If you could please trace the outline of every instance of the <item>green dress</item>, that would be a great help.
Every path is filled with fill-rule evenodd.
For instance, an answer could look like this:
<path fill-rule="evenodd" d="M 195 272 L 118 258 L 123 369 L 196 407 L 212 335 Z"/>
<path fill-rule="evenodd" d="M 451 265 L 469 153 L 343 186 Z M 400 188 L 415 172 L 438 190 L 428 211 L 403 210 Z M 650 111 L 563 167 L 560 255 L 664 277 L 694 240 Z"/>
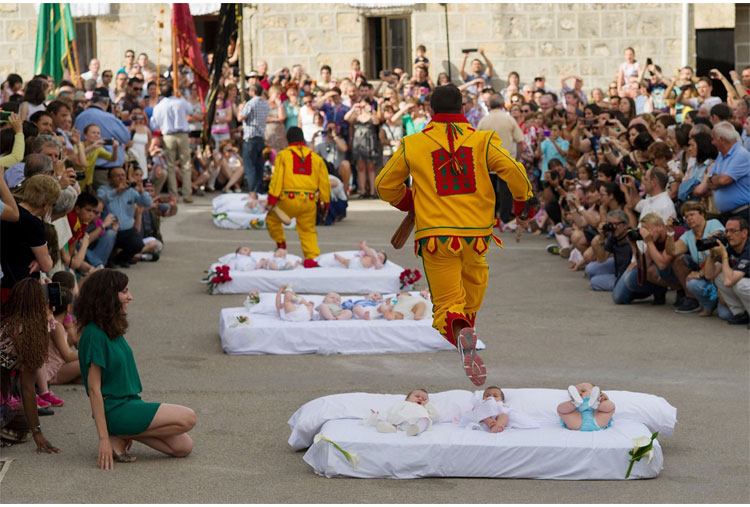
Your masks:
<path fill-rule="evenodd" d="M 79 362 L 84 385 L 88 395 L 88 371 L 91 364 L 99 365 L 102 370 L 101 389 L 108 432 L 112 435 L 135 435 L 143 432 L 148 428 L 159 407 L 160 403 L 149 403 L 142 401 L 139 395 L 142 387 L 132 351 L 122 335 L 112 340 L 95 323 L 90 322 L 84 329 L 79 342 Z"/>

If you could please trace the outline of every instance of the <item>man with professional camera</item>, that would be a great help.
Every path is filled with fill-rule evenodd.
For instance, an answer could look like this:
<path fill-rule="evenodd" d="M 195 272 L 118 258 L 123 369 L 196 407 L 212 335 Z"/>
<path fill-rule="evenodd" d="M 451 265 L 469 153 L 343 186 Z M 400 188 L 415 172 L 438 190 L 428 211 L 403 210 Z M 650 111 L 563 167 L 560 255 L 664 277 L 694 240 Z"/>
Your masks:
<path fill-rule="evenodd" d="M 640 228 L 628 230 L 627 236 L 633 252 L 636 252 L 636 264 L 631 266 L 615 285 L 612 296 L 615 304 L 628 304 L 637 299 L 644 299 L 653 295 L 652 305 L 661 305 L 665 303 L 665 298 L 668 288 L 679 290 L 682 286 L 674 274 L 672 267 L 673 257 L 666 252 L 666 243 L 667 233 L 664 222 L 659 214 L 653 212 L 640 216 Z M 679 226 L 675 228 L 675 238 L 678 239 L 686 230 Z M 641 240 L 645 245 L 645 251 L 641 252 L 636 243 Z"/>
<path fill-rule="evenodd" d="M 135 228 L 135 204 L 149 208 L 152 204 L 151 196 L 145 190 L 143 186 L 143 180 L 139 179 L 133 183 L 128 183 L 124 168 L 117 167 L 109 169 L 109 184 L 100 186 L 96 195 L 103 200 L 106 212 L 114 215 L 119 223 L 119 227 L 116 236 L 114 248 L 110 257 L 107 267 L 114 267 L 115 264 L 124 268 L 128 268 L 135 254 L 139 253 L 143 246 L 141 233 Z M 121 249 L 118 253 L 114 253 L 116 249 Z"/>
<path fill-rule="evenodd" d="M 682 285 L 685 292 L 685 297 L 676 308 L 676 313 L 691 313 L 700 311 L 702 305 L 705 314 L 709 314 L 713 311 L 717 299 L 702 295 L 711 283 L 703 278 L 700 271 L 706 261 L 708 255 L 706 251 L 711 247 L 701 248 L 700 240 L 724 231 L 724 226 L 716 219 L 705 220 L 705 208 L 701 203 L 694 201 L 688 201 L 681 206 L 680 213 L 684 218 L 686 226 L 690 229 L 677 240 L 675 238 L 675 221 L 671 216 L 668 220 L 666 226 L 667 233 L 666 252 L 671 256 L 675 257 L 672 263 L 673 272 Z"/>
<path fill-rule="evenodd" d="M 748 242 L 748 222 L 745 218 L 737 217 L 727 221 L 724 237 L 709 238 L 705 246 L 716 244 L 710 250 L 709 258 L 702 271 L 706 279 L 714 279 L 717 288 L 723 300 L 718 306 L 719 316 L 730 324 L 750 324 L 750 247 L 750 242 Z"/>
<path fill-rule="evenodd" d="M 599 234 L 592 239 L 591 243 L 596 259 L 585 267 L 585 272 L 589 278 L 591 289 L 598 291 L 613 291 L 617 282 L 630 266 L 633 252 L 628 236 L 629 229 L 627 214 L 621 210 L 615 210 L 607 213 L 606 223 L 599 224 Z"/>
<path fill-rule="evenodd" d="M 316 153 L 324 160 L 328 169 L 328 173 L 340 179 L 343 183 L 343 190 L 348 193 L 351 170 L 350 162 L 346 158 L 346 154 L 348 147 L 346 140 L 338 134 L 338 125 L 334 122 L 329 122 L 326 126 L 325 131 L 316 132 L 313 136 L 312 144 Z"/>

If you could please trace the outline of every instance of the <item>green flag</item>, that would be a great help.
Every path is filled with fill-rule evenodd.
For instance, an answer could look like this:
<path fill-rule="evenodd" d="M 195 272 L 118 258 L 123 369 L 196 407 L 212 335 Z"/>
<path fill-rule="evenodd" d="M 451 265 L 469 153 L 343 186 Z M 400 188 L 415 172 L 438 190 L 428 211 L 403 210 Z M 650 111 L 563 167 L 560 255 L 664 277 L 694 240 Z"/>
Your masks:
<path fill-rule="evenodd" d="M 70 10 L 69 4 L 55 3 L 41 3 L 38 20 L 35 65 L 35 74 L 43 73 L 52 76 L 56 83 L 62 79 L 65 70 L 71 70 L 72 75 L 74 66 L 71 42 L 75 40 L 75 29 Z"/>

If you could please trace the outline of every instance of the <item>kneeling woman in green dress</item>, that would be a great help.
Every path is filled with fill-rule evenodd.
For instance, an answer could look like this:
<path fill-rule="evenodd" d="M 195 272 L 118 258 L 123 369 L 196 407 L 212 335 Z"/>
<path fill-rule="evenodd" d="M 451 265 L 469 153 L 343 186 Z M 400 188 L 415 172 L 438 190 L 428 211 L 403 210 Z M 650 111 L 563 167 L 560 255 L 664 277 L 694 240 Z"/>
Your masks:
<path fill-rule="evenodd" d="M 128 326 L 127 317 L 127 306 L 133 298 L 130 292 L 127 276 L 117 270 L 101 269 L 89 275 L 81 287 L 79 296 L 75 304 L 75 313 L 81 335 L 79 346 L 79 359 L 82 377 L 90 402 L 99 438 L 97 462 L 101 469 L 112 470 L 115 462 L 130 462 L 136 459 L 126 453 L 133 439 L 168 455 L 179 457 L 186 457 L 193 449 L 193 441 L 186 433 L 195 426 L 196 418 L 194 411 L 189 408 L 176 405 L 144 402 L 139 395 L 142 388 L 132 351 L 123 336 Z"/>

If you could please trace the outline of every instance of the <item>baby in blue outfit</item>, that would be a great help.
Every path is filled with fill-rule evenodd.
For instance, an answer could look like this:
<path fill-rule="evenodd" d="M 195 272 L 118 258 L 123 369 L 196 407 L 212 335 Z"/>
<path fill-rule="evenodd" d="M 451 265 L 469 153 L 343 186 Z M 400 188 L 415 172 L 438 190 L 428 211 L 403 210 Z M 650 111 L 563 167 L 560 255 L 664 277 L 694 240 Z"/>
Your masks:
<path fill-rule="evenodd" d="M 364 297 L 364 299 L 358 300 L 348 300 L 341 303 L 342 307 L 346 310 L 351 310 L 356 317 L 365 320 L 371 320 L 381 317 L 380 313 L 376 310 L 383 302 L 383 297 L 381 293 L 377 292 L 371 292 Z"/>
<path fill-rule="evenodd" d="M 571 430 L 586 431 L 597 431 L 605 429 L 611 425 L 613 415 L 615 411 L 615 405 L 598 387 L 588 382 L 584 382 L 569 386 L 568 390 L 571 400 L 558 405 L 557 412 L 560 417 L 563 427 Z"/>

